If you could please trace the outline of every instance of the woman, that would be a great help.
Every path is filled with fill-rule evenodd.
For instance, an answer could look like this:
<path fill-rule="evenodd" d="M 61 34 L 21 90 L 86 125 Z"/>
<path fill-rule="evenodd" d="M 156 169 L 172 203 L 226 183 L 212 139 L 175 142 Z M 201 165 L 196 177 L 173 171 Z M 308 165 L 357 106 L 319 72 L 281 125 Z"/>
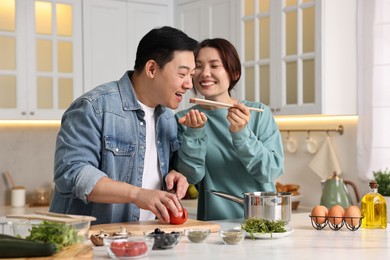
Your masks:
<path fill-rule="evenodd" d="M 193 80 L 196 91 L 208 100 L 226 103 L 233 105 L 230 109 L 197 105 L 189 109 L 177 113 L 176 117 L 179 123 L 179 139 L 182 144 L 175 162 L 177 169 L 187 177 L 189 183 L 197 184 L 199 194 L 197 218 L 201 220 L 213 220 L 244 217 L 243 205 L 217 196 L 211 193 L 210 190 L 216 190 L 242 197 L 242 192 L 263 191 L 275 191 L 274 180 L 284 173 L 284 157 L 280 132 L 268 107 L 261 103 L 244 100 L 239 101 L 231 96 L 231 92 L 241 77 L 241 64 L 236 50 L 231 43 L 224 39 L 216 38 L 202 41 L 196 54 L 196 70 Z M 248 107 L 262 108 L 264 112 L 249 111 Z"/>

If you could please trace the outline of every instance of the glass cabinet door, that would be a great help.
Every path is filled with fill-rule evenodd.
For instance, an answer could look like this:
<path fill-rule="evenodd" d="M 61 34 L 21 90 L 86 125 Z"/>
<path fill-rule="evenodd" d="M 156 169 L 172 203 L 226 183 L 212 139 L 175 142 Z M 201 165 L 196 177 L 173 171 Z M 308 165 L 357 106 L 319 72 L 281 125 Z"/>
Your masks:
<path fill-rule="evenodd" d="M 270 91 L 270 21 L 271 17 L 270 8 L 270 0 L 245 0 L 243 3 L 243 10 L 244 14 L 242 19 L 244 36 L 244 49 L 243 62 L 245 81 L 244 95 L 247 100 L 254 101 L 260 101 L 267 105 L 270 105 L 271 94 Z"/>
<path fill-rule="evenodd" d="M 0 119 L 60 119 L 62 113 L 77 96 L 81 94 L 82 59 L 81 54 L 81 1 L 67 0 L 40 1 L 36 0 L 23 1 L 17 0 L 0 0 Z"/>
<path fill-rule="evenodd" d="M 34 20 L 33 26 L 30 26 L 29 31 L 32 41 L 30 53 L 35 53 L 30 61 L 30 68 L 34 68 L 29 71 L 29 78 L 31 85 L 28 90 L 29 101 L 31 105 L 31 109 L 30 114 L 42 118 L 51 117 L 60 111 L 64 111 L 77 96 L 80 95 L 81 81 L 79 81 L 81 68 L 79 66 L 80 62 L 74 60 L 80 57 L 79 50 L 80 38 L 78 38 L 80 25 L 76 18 L 78 10 L 78 5 L 68 1 L 42 1 L 36 0 L 32 9 Z"/>
<path fill-rule="evenodd" d="M 315 103 L 315 5 L 314 1 L 294 0 L 287 0 L 282 8 L 282 29 L 284 40 L 282 51 L 282 74 L 286 80 L 282 84 L 282 94 L 281 107 L 289 107 L 310 105 Z"/>
<path fill-rule="evenodd" d="M 292 111 L 301 113 L 305 106 L 314 104 L 316 100 L 316 61 L 316 33 L 315 26 L 316 4 L 314 0 L 242 0 L 242 29 L 244 36 L 244 49 L 242 55 L 245 78 L 245 90 L 243 95 L 247 100 L 259 101 L 269 106 L 275 114 L 288 114 Z"/>
<path fill-rule="evenodd" d="M 23 41 L 23 32 L 16 13 L 17 8 L 17 4 L 15 0 L 2 0 L 0 3 L 0 108 L 3 114 L 7 117 L 9 117 L 17 111 L 25 109 L 25 101 L 20 94 L 20 87 L 23 83 L 23 76 L 21 72 L 23 69 L 24 64 L 20 62 L 20 58 L 23 53 L 19 53 L 19 47 Z"/>

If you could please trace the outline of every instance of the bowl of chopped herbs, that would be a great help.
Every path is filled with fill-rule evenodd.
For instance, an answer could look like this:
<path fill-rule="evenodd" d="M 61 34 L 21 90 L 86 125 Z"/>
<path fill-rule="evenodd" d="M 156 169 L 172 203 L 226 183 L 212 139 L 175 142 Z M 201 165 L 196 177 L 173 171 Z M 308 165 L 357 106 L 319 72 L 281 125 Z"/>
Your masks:
<path fill-rule="evenodd" d="M 23 238 L 27 240 L 37 241 L 47 243 L 51 243 L 55 245 L 58 251 L 59 251 L 66 247 L 85 241 L 88 237 L 89 230 L 90 226 L 90 221 L 85 221 L 66 223 L 46 221 L 47 220 L 24 220 L 22 221 L 16 221 L 10 222 L 11 229 L 15 237 Z"/>
<path fill-rule="evenodd" d="M 241 228 L 247 232 L 252 239 L 259 238 L 267 237 L 271 238 L 275 234 L 289 234 L 291 230 L 287 227 L 286 226 L 285 222 L 281 220 L 268 220 L 261 218 L 247 218 L 244 223 L 241 224 Z M 284 235 L 280 236 L 277 235 L 273 237 L 284 237 L 282 236 Z M 266 234 L 266 236 L 263 235 Z"/>

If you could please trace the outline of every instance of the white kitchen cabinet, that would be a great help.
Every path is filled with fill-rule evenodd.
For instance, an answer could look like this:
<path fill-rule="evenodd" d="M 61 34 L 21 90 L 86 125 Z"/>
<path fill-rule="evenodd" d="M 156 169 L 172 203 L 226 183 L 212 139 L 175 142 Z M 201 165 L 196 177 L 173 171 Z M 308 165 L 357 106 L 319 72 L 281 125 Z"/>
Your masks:
<path fill-rule="evenodd" d="M 129 64 L 129 68 L 133 69 L 136 56 L 136 52 L 139 42 L 145 34 L 155 27 L 166 26 L 173 26 L 174 19 L 173 18 L 173 4 L 169 1 L 158 1 L 157 0 L 158 4 L 148 3 L 150 4 L 140 3 L 128 3 L 128 25 L 129 47 L 129 55 L 128 59 Z"/>
<path fill-rule="evenodd" d="M 175 3 L 175 23 L 176 27 L 182 30 L 195 39 L 199 41 L 208 38 L 214 38 L 219 37 L 227 39 L 237 46 L 240 41 L 239 33 L 240 17 L 238 12 L 240 5 L 240 1 L 232 0 L 177 0 Z"/>
<path fill-rule="evenodd" d="M 81 5 L 79 0 L 52 0 L 48 1 L 28 0 L 2 0 L 0 4 L 0 110 L 0 119 L 59 119 L 64 111 L 69 105 L 81 92 L 82 71 L 81 46 Z"/>
<path fill-rule="evenodd" d="M 120 78 L 128 67 L 128 55 L 127 16 L 127 3 L 121 1 L 103 0 L 83 0 L 83 19 L 84 71 L 84 91 L 91 89 L 100 84 Z"/>
<path fill-rule="evenodd" d="M 175 25 L 191 37 L 199 41 L 201 41 L 207 38 L 224 38 L 228 40 L 239 50 L 240 48 L 240 33 L 239 35 L 240 17 L 239 11 L 240 5 L 240 1 L 234 0 L 179 0 L 175 2 Z M 193 92 L 187 92 L 178 109 L 181 110 L 191 106 L 189 99 L 193 96 Z"/>
<path fill-rule="evenodd" d="M 245 88 L 241 88 L 241 97 L 251 100 L 260 101 L 269 106 L 275 115 L 299 115 L 312 114 L 335 115 L 353 115 L 357 113 L 356 62 L 356 0 L 345 0 L 341 1 L 333 0 L 300 0 L 272 1 L 242 0 L 242 17 L 241 21 L 243 42 L 241 53 L 243 59 Z"/>
<path fill-rule="evenodd" d="M 91 0 L 83 0 L 83 10 L 84 18 L 83 22 L 84 34 L 84 91 L 87 91 L 103 83 L 114 80 L 118 80 L 127 70 L 133 69 L 137 47 L 139 42 L 144 35 L 153 28 L 167 25 L 173 27 L 173 2 L 170 0 L 153 1 L 151 0 L 142 2 L 136 1 Z"/>

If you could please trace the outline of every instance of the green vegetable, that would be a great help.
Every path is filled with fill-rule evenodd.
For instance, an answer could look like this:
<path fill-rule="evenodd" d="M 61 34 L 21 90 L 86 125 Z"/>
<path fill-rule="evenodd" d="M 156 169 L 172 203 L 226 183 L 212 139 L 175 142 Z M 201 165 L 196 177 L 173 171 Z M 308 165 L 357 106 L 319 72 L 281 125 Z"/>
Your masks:
<path fill-rule="evenodd" d="M 1 234 L 0 237 L 0 258 L 33 257 L 38 257 L 51 256 L 57 252 L 56 246 L 51 243 L 45 243 L 33 241 L 28 240 L 7 235 Z"/>
<path fill-rule="evenodd" d="M 286 229 L 284 228 L 285 224 L 282 220 L 277 220 L 273 221 L 267 220 L 260 218 L 247 218 L 243 224 L 241 226 L 242 230 L 243 229 L 250 234 L 252 239 L 255 239 L 254 235 L 252 234 L 257 233 L 271 233 L 271 237 L 273 233 L 281 233 L 286 232 Z"/>
<path fill-rule="evenodd" d="M 51 243 L 55 244 L 58 250 L 60 250 L 66 247 L 77 243 L 82 241 L 82 237 L 78 235 L 77 229 L 72 226 L 61 223 L 44 221 L 40 224 L 32 227 L 30 231 L 30 235 L 25 238 L 33 241 L 39 241 L 47 243 Z"/>
<path fill-rule="evenodd" d="M 14 236 L 4 234 L 0 234 L 0 240 L 3 239 L 20 239 Z"/>
<path fill-rule="evenodd" d="M 375 171 L 373 172 L 374 176 L 375 179 L 378 184 L 378 193 L 384 196 L 390 196 L 390 172 L 387 168 L 386 170 L 381 170 Z"/>

